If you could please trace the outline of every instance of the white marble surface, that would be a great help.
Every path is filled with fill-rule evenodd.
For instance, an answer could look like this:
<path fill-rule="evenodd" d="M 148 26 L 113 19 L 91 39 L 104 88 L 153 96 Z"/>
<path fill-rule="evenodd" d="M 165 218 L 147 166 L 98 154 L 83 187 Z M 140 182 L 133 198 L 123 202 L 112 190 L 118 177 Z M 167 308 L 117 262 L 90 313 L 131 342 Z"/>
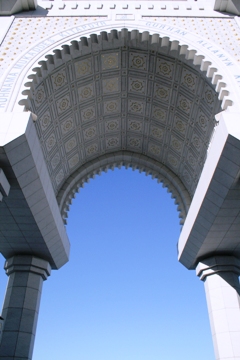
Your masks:
<path fill-rule="evenodd" d="M 239 260 L 226 256 L 220 256 L 203 260 L 197 267 L 197 275 L 204 279 L 204 283 L 213 340 L 216 360 L 239 360 L 240 358 L 240 305 L 240 287 L 239 282 L 240 264 Z"/>
<path fill-rule="evenodd" d="M 34 343 L 41 296 L 42 286 L 43 281 L 50 275 L 51 269 L 48 262 L 31 256 L 17 256 L 8 260 L 5 265 L 5 269 L 9 279 L 2 314 L 4 321 L 3 332 L 0 347 L 0 359 L 18 358 L 31 359 Z"/>

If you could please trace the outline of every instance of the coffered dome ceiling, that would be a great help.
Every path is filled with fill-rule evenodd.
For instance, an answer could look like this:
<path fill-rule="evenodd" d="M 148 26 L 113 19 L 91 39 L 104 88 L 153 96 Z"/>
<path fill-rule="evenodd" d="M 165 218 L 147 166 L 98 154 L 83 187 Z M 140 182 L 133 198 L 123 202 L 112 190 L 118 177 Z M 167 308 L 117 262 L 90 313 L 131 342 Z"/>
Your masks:
<path fill-rule="evenodd" d="M 32 87 L 24 93 L 29 97 L 20 103 L 37 115 L 36 127 L 53 185 L 63 216 L 66 216 L 67 204 L 71 199 L 79 186 L 91 176 L 112 166 L 122 165 L 136 167 L 151 174 L 167 185 L 179 204 L 180 216 L 185 217 L 200 176 L 215 123 L 214 115 L 220 111 L 220 102 L 212 84 L 198 66 L 194 66 L 192 61 L 187 61 L 181 47 L 177 42 L 170 42 L 168 38 L 161 39 L 156 35 L 150 36 L 147 32 L 140 35 L 137 31 L 127 32 L 123 29 L 121 33 L 113 30 L 111 34 L 103 33 L 99 36 L 92 35 L 90 39 L 83 38 L 79 41 L 73 41 L 71 46 L 63 46 L 63 50 L 56 50 L 54 55 L 46 56 L 47 60 L 39 63 L 41 67 L 33 70 L 37 73 L 31 76 L 33 82 L 25 85 Z"/>

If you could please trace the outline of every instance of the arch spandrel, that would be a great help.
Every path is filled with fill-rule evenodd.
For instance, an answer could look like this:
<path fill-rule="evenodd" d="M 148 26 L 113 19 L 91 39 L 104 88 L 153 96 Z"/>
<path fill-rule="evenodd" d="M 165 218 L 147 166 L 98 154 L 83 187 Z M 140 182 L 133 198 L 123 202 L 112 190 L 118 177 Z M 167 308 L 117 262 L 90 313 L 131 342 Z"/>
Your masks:
<path fill-rule="evenodd" d="M 234 104 L 234 111 L 239 111 L 238 103 L 239 85 L 239 70 L 238 65 L 234 58 L 220 47 L 208 39 L 185 30 L 187 29 L 166 24 L 164 21 L 158 23 L 151 21 L 139 20 L 132 22 L 128 21 L 128 28 L 131 32 L 131 42 L 140 47 L 145 46 L 141 39 L 144 33 L 145 39 L 154 49 L 166 47 L 165 51 L 175 56 L 176 50 L 180 45 L 181 49 L 182 60 L 195 66 L 203 71 L 215 86 L 221 100 L 223 100 L 223 109 L 225 109 L 230 105 Z M 46 54 L 50 55 L 54 53 L 54 49 L 61 49 L 53 57 L 53 67 L 62 61 L 64 61 L 69 54 L 68 48 L 72 40 L 87 37 L 89 39 L 85 43 L 84 53 L 88 53 L 97 48 L 104 46 L 107 48 L 113 47 L 117 47 L 129 40 L 127 35 L 129 31 L 124 32 L 120 30 L 126 25 L 125 22 L 114 22 L 110 20 L 94 22 L 80 26 L 70 27 L 66 30 L 55 32 L 39 41 L 27 50 L 22 52 L 3 75 L 3 88 L 11 83 L 12 93 L 5 105 L 0 107 L 0 112 L 9 111 L 21 111 L 18 103 L 22 98 L 21 94 L 24 89 L 24 78 L 32 78 L 32 68 L 37 68 L 41 59 L 45 60 Z M 96 34 L 102 34 L 107 31 L 111 31 L 114 27 L 118 29 L 119 37 L 104 36 L 105 45 L 101 40 L 101 36 L 96 36 Z M 97 43 L 91 40 L 96 38 L 99 42 Z M 91 38 L 91 35 L 94 30 L 95 36 Z M 70 56 L 75 56 L 72 52 Z M 150 35 L 149 30 L 154 36 Z"/>
<path fill-rule="evenodd" d="M 177 41 L 170 42 L 166 37 L 161 38 L 156 34 L 151 36 L 147 31 L 141 34 L 136 30 L 129 32 L 124 28 L 121 32 L 114 30 L 110 33 L 103 32 L 98 37 L 95 33 L 88 38 L 81 38 L 81 42 L 73 41 L 71 46 L 63 46 L 61 50 L 55 50 L 54 55 L 48 55 L 47 60 L 39 63 L 41 67 L 34 69 L 35 75 L 29 76 L 34 80 L 27 84 L 30 88 L 24 92 L 28 99 L 19 102 L 25 105 L 25 109 L 30 110 L 38 116 L 36 126 L 56 196 L 63 212 L 77 188 L 77 181 L 72 180 L 73 176 L 80 180 L 78 175 L 85 165 L 93 163 L 106 155 L 121 152 L 129 152 L 135 155 L 142 155 L 168 169 L 168 186 L 181 204 L 180 216 L 184 218 L 198 182 L 207 153 L 207 149 L 216 123 L 215 116 L 221 109 L 221 102 L 214 86 L 204 72 L 200 71 L 200 65 L 193 65 L 193 60 L 186 59 L 186 48 L 180 46 Z M 181 182 L 181 194 L 187 194 L 185 199 L 174 186 L 174 176 Z M 141 163 L 128 162 L 128 166 L 142 166 Z"/>

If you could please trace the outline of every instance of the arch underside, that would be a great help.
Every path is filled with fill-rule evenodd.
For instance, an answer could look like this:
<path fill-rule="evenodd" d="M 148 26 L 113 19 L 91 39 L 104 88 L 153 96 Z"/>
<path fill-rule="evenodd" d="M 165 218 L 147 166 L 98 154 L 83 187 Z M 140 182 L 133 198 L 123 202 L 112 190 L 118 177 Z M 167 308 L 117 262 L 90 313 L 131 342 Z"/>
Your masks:
<path fill-rule="evenodd" d="M 23 93 L 28 97 L 20 103 L 37 115 L 36 127 L 57 199 L 64 219 L 72 198 L 80 186 L 91 177 L 100 172 L 114 166 L 134 166 L 157 178 L 167 186 L 179 205 L 180 217 L 185 218 L 193 196 L 207 155 L 207 151 L 216 122 L 215 115 L 221 110 L 221 104 L 214 86 L 204 72 L 200 71 L 200 66 L 186 59 L 186 51 L 176 42 L 170 42 L 168 38 L 154 40 L 154 35 L 143 33 L 140 40 L 136 40 L 134 31 L 126 33 L 126 29 L 121 32 L 114 31 L 110 34 L 92 35 L 90 39 L 83 38 L 79 41 L 73 41 L 71 46 L 66 45 L 60 50 L 54 50 L 55 55 L 46 56 L 47 60 L 39 63 L 41 67 L 34 69 L 35 74 L 31 76 L 32 82 L 25 85 L 31 88 Z"/>
<path fill-rule="evenodd" d="M 157 161 L 150 158 L 145 155 L 127 151 L 119 151 L 112 153 L 108 153 L 85 164 L 75 171 L 77 172 L 71 175 L 64 184 L 58 194 L 57 199 L 64 219 L 66 219 L 67 215 L 72 199 L 82 186 L 92 178 L 95 178 L 96 175 L 100 175 L 102 171 L 106 172 L 111 169 L 112 171 L 116 167 L 132 168 L 132 170 L 137 170 L 150 176 L 163 184 L 172 195 L 175 200 L 175 202 L 178 206 L 179 215 L 182 224 L 184 220 L 191 202 L 191 197 L 178 177 L 167 167 Z"/>

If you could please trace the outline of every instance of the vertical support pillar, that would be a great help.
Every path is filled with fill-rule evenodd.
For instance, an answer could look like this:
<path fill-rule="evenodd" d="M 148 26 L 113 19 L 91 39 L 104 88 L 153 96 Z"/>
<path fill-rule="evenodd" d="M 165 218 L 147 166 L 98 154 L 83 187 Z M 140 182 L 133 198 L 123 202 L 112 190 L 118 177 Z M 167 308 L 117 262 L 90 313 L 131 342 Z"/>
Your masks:
<path fill-rule="evenodd" d="M 6 295 L 3 307 L 2 316 L 4 320 L 3 332 L 0 347 L 0 359 L 9 360 L 32 360 L 32 355 L 38 316 L 43 281 L 50 275 L 51 269 L 47 261 L 31 256 L 20 255 L 13 257 L 6 261 L 5 266 L 6 273 L 9 277 Z"/>
<path fill-rule="evenodd" d="M 240 360 L 240 287 L 239 283 L 240 265 L 240 261 L 232 256 L 214 256 L 203 260 L 199 263 L 196 269 L 197 274 L 204 282 L 210 322 L 216 360 Z"/>

